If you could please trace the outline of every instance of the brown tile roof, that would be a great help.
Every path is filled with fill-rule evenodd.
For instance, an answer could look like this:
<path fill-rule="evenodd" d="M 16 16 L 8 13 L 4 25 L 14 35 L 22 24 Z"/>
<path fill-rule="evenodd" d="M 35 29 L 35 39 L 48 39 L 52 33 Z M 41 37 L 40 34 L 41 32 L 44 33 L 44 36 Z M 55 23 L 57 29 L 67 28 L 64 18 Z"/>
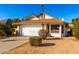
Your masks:
<path fill-rule="evenodd" d="M 47 19 L 43 20 L 45 19 L 42 19 L 38 20 L 26 20 L 16 23 L 13 24 L 20 25 L 33 24 L 49 24 L 47 23 L 52 24 L 64 24 L 64 21 L 56 19 Z"/>
<path fill-rule="evenodd" d="M 42 13 L 36 16 L 32 16 L 28 18 L 28 21 L 27 19 L 17 23 L 15 23 L 13 24 L 20 25 L 33 24 L 49 24 L 47 23 L 52 24 L 64 24 L 64 21 L 58 19 L 50 16 L 51 18 L 44 18 L 46 19 L 42 18 L 38 18 L 41 17 L 43 16 L 41 15 L 45 15 L 45 17 L 50 15 L 44 14 L 46 13 Z M 37 18 L 37 20 L 33 19 L 36 18 Z"/>

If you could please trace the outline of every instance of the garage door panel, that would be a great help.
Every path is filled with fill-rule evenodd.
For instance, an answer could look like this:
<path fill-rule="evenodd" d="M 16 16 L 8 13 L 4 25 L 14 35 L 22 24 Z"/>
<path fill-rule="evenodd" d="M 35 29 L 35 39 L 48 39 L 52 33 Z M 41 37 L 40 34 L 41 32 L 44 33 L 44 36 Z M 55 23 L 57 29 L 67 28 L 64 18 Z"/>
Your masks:
<path fill-rule="evenodd" d="M 22 27 L 22 35 L 25 36 L 29 35 L 30 36 L 38 36 L 38 33 L 41 28 L 42 28 L 41 25 L 29 25 L 31 26 L 26 26 Z"/>
<path fill-rule="evenodd" d="M 23 27 L 22 30 L 22 35 L 26 36 L 24 35 L 30 35 L 28 26 L 27 28 L 25 27 Z"/>

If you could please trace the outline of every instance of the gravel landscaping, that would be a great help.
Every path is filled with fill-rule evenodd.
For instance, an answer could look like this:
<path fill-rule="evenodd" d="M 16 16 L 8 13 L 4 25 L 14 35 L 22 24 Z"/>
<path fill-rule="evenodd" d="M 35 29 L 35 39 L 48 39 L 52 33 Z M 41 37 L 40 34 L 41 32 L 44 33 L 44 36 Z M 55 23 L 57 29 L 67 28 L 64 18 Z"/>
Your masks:
<path fill-rule="evenodd" d="M 29 45 L 31 44 L 28 43 L 20 46 L 16 48 L 6 52 L 3 54 L 78 54 L 79 52 L 79 41 L 78 40 L 74 40 L 74 37 L 65 37 L 61 39 L 55 39 L 47 40 L 43 40 L 43 44 L 40 45 L 40 47 L 35 47 Z"/>

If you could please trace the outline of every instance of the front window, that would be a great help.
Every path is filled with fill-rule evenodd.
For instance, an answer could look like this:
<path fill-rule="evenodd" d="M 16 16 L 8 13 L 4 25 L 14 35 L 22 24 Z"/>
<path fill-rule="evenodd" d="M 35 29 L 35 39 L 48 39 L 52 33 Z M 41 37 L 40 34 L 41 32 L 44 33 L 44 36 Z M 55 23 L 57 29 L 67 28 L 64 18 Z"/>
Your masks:
<path fill-rule="evenodd" d="M 59 25 L 51 25 L 51 32 L 54 33 L 59 33 Z"/>

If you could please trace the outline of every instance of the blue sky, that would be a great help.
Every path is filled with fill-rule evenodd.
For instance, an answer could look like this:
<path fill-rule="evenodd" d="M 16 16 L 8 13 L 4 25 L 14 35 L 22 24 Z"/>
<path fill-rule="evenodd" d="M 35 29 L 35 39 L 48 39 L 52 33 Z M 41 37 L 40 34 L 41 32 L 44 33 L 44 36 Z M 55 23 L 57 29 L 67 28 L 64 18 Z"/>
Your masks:
<path fill-rule="evenodd" d="M 0 4 L 0 19 L 3 19 L 12 18 L 10 19 L 14 18 L 18 18 L 16 17 L 21 18 L 31 16 L 32 14 L 39 15 L 37 14 L 41 13 L 41 11 L 40 4 Z M 44 4 L 44 12 L 49 15 L 53 17 L 56 17 L 62 19 L 60 18 L 64 18 L 66 22 L 71 22 L 72 19 L 75 18 L 79 17 L 79 4 Z M 43 4 L 42 3 L 42 5 L 43 5 Z"/>

